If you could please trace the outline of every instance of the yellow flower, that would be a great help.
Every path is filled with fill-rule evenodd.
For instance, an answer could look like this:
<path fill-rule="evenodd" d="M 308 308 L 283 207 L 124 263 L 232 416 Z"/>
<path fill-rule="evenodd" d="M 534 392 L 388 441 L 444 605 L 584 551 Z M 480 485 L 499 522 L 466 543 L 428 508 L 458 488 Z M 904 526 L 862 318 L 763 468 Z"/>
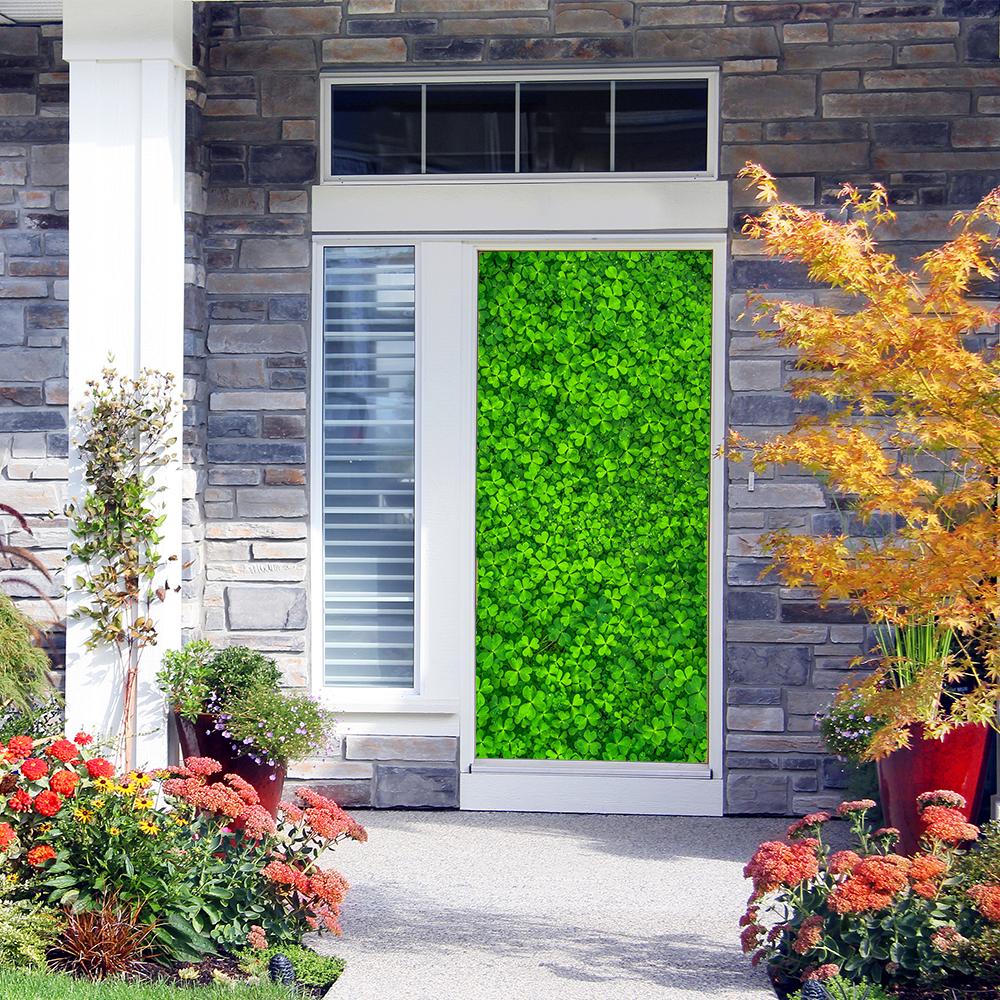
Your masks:
<path fill-rule="evenodd" d="M 151 809 L 154 803 L 152 798 L 146 797 L 136 797 L 133 803 L 133 807 L 135 810 L 142 811 Z"/>
<path fill-rule="evenodd" d="M 191 981 L 198 979 L 199 975 L 199 971 L 194 966 L 187 966 L 178 970 L 177 974 L 179 979 Z"/>
<path fill-rule="evenodd" d="M 147 835 L 154 836 L 159 833 L 159 826 L 154 822 L 146 820 L 141 820 L 138 824 L 139 830 Z"/>
<path fill-rule="evenodd" d="M 182 826 L 186 825 L 187 821 L 184 817 L 177 815 L 173 819 L 174 824 L 178 826 Z"/>
<path fill-rule="evenodd" d="M 48 833 L 52 828 L 53 824 L 48 822 L 39 825 L 37 829 L 38 833 L 43 834 Z"/>
<path fill-rule="evenodd" d="M 152 783 L 151 777 L 145 773 L 139 773 L 134 776 L 134 781 L 138 788 L 143 789 L 149 787 Z"/>
<path fill-rule="evenodd" d="M 115 837 L 119 836 L 121 833 L 121 828 L 115 826 L 110 827 L 108 832 L 110 836 Z"/>
<path fill-rule="evenodd" d="M 94 814 L 92 810 L 80 807 L 74 810 L 73 815 L 76 820 L 82 824 L 86 825 L 92 822 Z"/>
<path fill-rule="evenodd" d="M 9 885 L 15 885 L 19 881 L 17 873 L 11 872 L 6 875 L 6 880 Z"/>
<path fill-rule="evenodd" d="M 106 800 L 102 797 L 95 797 L 92 801 L 93 807 L 98 810 L 102 809 L 106 805 Z"/>
<path fill-rule="evenodd" d="M 105 793 L 114 790 L 114 783 L 111 779 L 102 776 L 94 779 L 94 785 L 97 790 Z"/>

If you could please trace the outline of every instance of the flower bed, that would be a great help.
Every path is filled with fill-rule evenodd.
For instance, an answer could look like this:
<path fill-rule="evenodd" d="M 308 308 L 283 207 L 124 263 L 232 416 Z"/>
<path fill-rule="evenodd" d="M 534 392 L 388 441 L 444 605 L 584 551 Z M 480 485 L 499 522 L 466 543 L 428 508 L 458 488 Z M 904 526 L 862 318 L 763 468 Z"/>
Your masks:
<path fill-rule="evenodd" d="M 845 981 L 883 984 L 887 992 L 916 1000 L 957 997 L 995 997 L 1000 979 L 1000 825 L 990 824 L 983 831 L 963 818 L 963 797 L 946 789 L 921 795 L 917 802 L 922 828 L 920 849 L 910 857 L 894 853 L 900 835 L 893 829 L 873 830 L 865 818 L 875 803 L 869 800 L 842 803 L 836 812 L 850 824 L 856 848 L 830 853 L 822 834 L 832 817 L 826 813 L 812 813 L 789 826 L 787 841 L 763 843 L 743 871 L 754 887 L 742 922 L 742 947 L 756 965 L 764 961 L 779 993 L 789 994 L 800 984 L 842 977 Z"/>
<path fill-rule="evenodd" d="M 305 978 L 329 976 L 327 983 L 313 982 L 317 990 L 335 980 L 341 968 L 298 946 L 307 931 L 340 934 L 339 913 L 349 887 L 340 873 L 317 865 L 324 852 L 345 840 L 365 841 L 366 831 L 332 801 L 307 789 L 298 791 L 298 802 L 282 802 L 275 818 L 261 804 L 257 791 L 236 774 L 224 774 L 217 760 L 188 757 L 183 767 L 118 774 L 111 761 L 95 752 L 86 733 L 74 739 L 15 737 L 0 749 L 0 892 L 11 902 L 0 910 L 0 968 L 45 966 L 96 979 L 113 976 L 170 977 L 191 982 L 221 974 L 260 978 L 267 970 L 251 958 L 270 949 L 287 950 Z"/>
<path fill-rule="evenodd" d="M 180 988 L 161 983 L 83 982 L 67 976 L 47 973 L 0 972 L 0 995 L 6 1000 L 288 1000 L 288 991 L 282 987 L 269 984 L 253 984 L 237 985 L 221 983 L 210 987 Z"/>

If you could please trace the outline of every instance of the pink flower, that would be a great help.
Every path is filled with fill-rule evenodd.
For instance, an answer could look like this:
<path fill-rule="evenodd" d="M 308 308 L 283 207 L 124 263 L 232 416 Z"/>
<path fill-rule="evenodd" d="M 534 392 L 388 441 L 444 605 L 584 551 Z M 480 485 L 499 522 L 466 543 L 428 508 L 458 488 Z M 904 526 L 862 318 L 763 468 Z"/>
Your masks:
<path fill-rule="evenodd" d="M 847 817 L 856 814 L 863 814 L 876 807 L 876 803 L 872 800 L 868 799 L 843 802 L 837 807 L 837 814 L 842 817 Z"/>
<path fill-rule="evenodd" d="M 820 827 L 832 818 L 827 812 L 818 812 L 809 814 L 796 821 L 789 826 L 787 830 L 787 836 L 791 839 L 797 839 L 804 834 L 811 835 L 816 835 Z"/>
<path fill-rule="evenodd" d="M 247 940 L 249 945 L 256 950 L 266 950 L 268 946 L 266 935 L 262 927 L 258 925 L 253 925 L 248 935 Z"/>
<path fill-rule="evenodd" d="M 217 761 L 211 758 L 203 757 L 189 757 L 184 760 L 185 767 L 194 775 L 206 777 L 219 772 L 222 770 L 222 765 Z"/>

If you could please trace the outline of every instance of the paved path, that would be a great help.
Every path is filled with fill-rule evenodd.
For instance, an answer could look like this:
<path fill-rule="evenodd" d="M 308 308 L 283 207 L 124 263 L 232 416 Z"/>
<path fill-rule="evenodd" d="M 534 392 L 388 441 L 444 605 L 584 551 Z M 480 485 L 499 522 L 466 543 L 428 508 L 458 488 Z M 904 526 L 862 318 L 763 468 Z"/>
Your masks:
<path fill-rule="evenodd" d="M 371 835 L 367 845 L 347 844 L 338 850 L 335 863 L 353 885 L 343 912 L 344 938 L 322 946 L 348 959 L 347 972 L 330 994 L 356 1000 L 650 1000 L 657 998 L 732 1000 L 762 1000 L 773 993 L 739 953 L 737 923 L 748 891 L 740 870 L 757 843 L 783 834 L 783 821 L 477 813 L 359 812 Z"/>

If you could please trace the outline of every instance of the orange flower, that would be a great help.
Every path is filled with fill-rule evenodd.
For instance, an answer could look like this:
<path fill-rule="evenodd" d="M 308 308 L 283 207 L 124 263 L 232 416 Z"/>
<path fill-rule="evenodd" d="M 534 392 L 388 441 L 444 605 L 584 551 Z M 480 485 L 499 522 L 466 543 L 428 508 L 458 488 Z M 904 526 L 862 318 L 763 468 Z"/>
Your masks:
<path fill-rule="evenodd" d="M 36 781 L 48 774 L 49 768 L 47 763 L 39 758 L 28 758 L 23 763 L 20 768 L 22 774 L 31 781 Z"/>
<path fill-rule="evenodd" d="M 40 845 L 32 848 L 27 852 L 27 860 L 30 865 L 37 867 L 43 866 L 46 862 L 55 858 L 56 854 L 53 848 L 48 845 Z"/>
<path fill-rule="evenodd" d="M 0 823 L 0 850 L 5 850 L 16 839 L 16 835 L 10 824 L 6 823 Z"/>
<path fill-rule="evenodd" d="M 85 766 L 88 773 L 91 778 L 96 778 L 101 777 L 110 778 L 114 776 L 115 770 L 113 765 L 107 760 L 101 757 L 97 757 L 86 761 Z"/>
<path fill-rule="evenodd" d="M 843 850 L 833 854 L 830 858 L 828 864 L 828 869 L 832 875 L 843 875 L 850 874 L 854 867 L 861 861 L 861 857 L 853 851 L 849 850 Z"/>
<path fill-rule="evenodd" d="M 753 880 L 755 898 L 781 887 L 792 887 L 818 875 L 817 841 L 809 838 L 790 845 L 780 842 L 766 842 L 760 846 L 744 869 L 744 877 Z"/>
<path fill-rule="evenodd" d="M 926 805 L 920 815 L 924 826 L 923 837 L 929 841 L 953 845 L 978 839 L 980 831 L 978 827 L 968 822 L 958 809 L 940 805 Z"/>
<path fill-rule="evenodd" d="M 907 884 L 908 860 L 896 855 L 864 857 L 854 866 L 848 879 L 836 886 L 828 899 L 829 908 L 839 914 L 852 913 L 878 912 L 891 906 L 895 897 Z"/>
<path fill-rule="evenodd" d="M 75 772 L 67 770 L 60 770 L 53 773 L 49 780 L 50 789 L 62 795 L 69 796 L 73 794 L 79 781 L 79 777 Z"/>
<path fill-rule="evenodd" d="M 79 755 L 79 748 L 74 742 L 65 739 L 61 739 L 54 742 L 46 751 L 48 755 L 64 763 L 69 763 L 78 759 Z"/>
<path fill-rule="evenodd" d="M 982 916 L 991 922 L 1000 923 L 1000 885 L 989 885 L 979 884 L 971 887 L 968 891 L 969 897 L 973 900 Z"/>
<path fill-rule="evenodd" d="M 804 920 L 792 945 L 792 949 L 798 954 L 803 955 L 817 946 L 822 938 L 823 926 L 824 922 L 822 916 L 814 914 Z"/>
<path fill-rule="evenodd" d="M 36 811 L 41 815 L 48 817 L 54 816 L 61 809 L 62 802 L 58 794 L 50 790 L 46 790 L 39 793 L 34 800 L 34 806 Z"/>

